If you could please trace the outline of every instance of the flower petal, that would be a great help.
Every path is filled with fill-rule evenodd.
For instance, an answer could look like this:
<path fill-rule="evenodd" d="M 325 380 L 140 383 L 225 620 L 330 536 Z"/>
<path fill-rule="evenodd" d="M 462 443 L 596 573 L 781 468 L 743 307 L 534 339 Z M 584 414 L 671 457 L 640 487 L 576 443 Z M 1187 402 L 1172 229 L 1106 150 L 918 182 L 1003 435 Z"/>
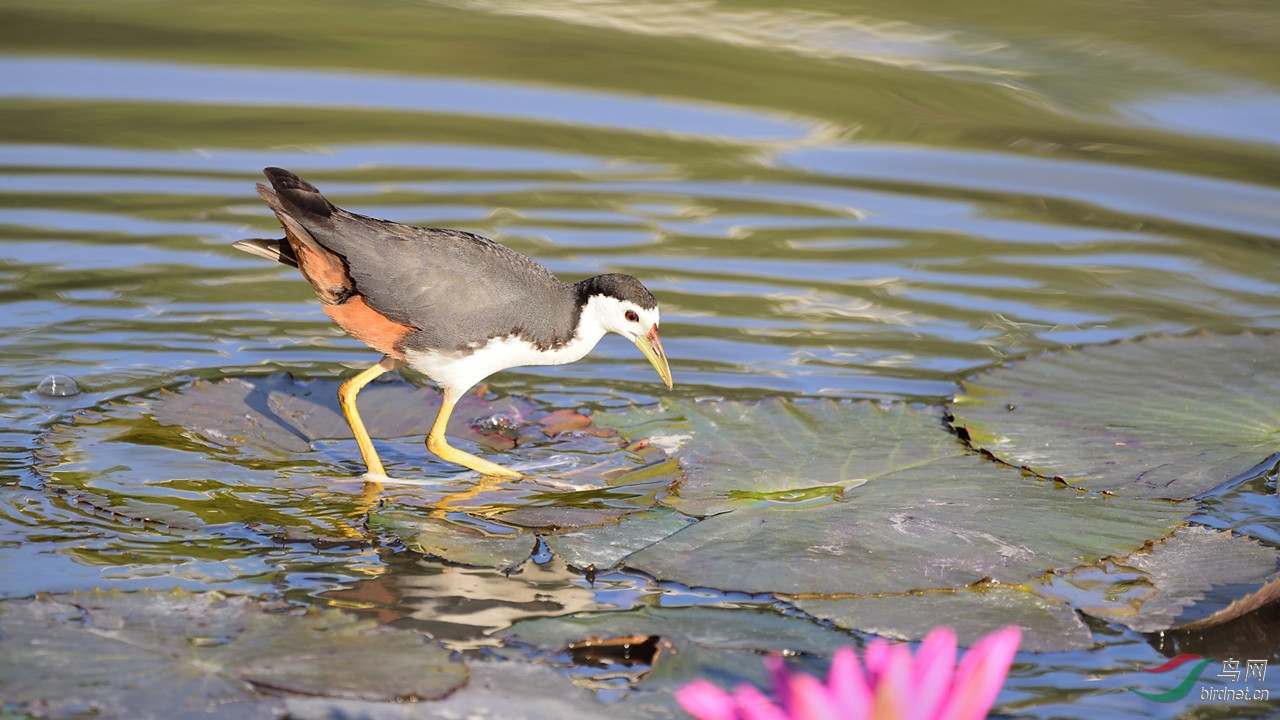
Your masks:
<path fill-rule="evenodd" d="M 889 642 L 880 638 L 876 638 L 869 643 L 864 652 L 864 661 L 867 672 L 869 685 L 874 688 L 888 659 L 888 651 L 891 646 Z"/>
<path fill-rule="evenodd" d="M 753 686 L 743 684 L 735 692 L 736 706 L 741 720 L 789 720 L 787 714 Z"/>
<path fill-rule="evenodd" d="M 791 704 L 791 696 L 790 677 L 784 659 L 779 655 L 766 655 L 763 662 L 770 674 L 772 694 L 779 706 L 789 713 Z"/>
<path fill-rule="evenodd" d="M 931 631 L 916 652 L 912 677 L 911 703 L 909 717 L 921 720 L 932 720 L 945 704 L 952 691 L 956 664 L 956 635 L 949 627 L 939 627 Z"/>
<path fill-rule="evenodd" d="M 983 638 L 966 652 L 957 669 L 952 692 L 947 704 L 937 716 L 939 720 L 980 720 L 986 717 L 1002 686 L 1021 639 L 1020 629 L 1014 624 Z"/>
<path fill-rule="evenodd" d="M 707 681 L 699 679 L 687 684 L 675 691 L 674 696 L 685 710 L 699 720 L 738 720 L 737 704 L 733 696 Z"/>
<path fill-rule="evenodd" d="M 791 720 L 840 720 L 844 718 L 856 718 L 857 716 L 845 713 L 836 704 L 823 683 L 808 674 L 796 673 L 791 676 L 791 704 L 786 709 Z"/>
<path fill-rule="evenodd" d="M 838 650 L 833 657 L 828 676 L 828 690 L 834 703 L 843 710 L 845 718 L 864 718 L 869 716 L 872 704 L 872 690 L 863 674 L 855 649 L 847 646 Z"/>
<path fill-rule="evenodd" d="M 881 673 L 875 685 L 873 707 L 871 716 L 872 720 L 904 720 L 911 717 L 909 710 L 914 700 L 912 696 L 913 682 L 913 665 L 910 649 L 904 644 L 887 645 L 883 653 Z"/>

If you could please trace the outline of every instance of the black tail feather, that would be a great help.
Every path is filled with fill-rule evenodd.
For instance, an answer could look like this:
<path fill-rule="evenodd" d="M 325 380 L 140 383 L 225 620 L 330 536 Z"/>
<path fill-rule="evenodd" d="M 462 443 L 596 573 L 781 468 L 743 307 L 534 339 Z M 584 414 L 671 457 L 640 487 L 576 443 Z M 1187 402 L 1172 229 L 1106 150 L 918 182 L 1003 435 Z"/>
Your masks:
<path fill-rule="evenodd" d="M 281 199 L 290 206 L 307 214 L 322 217 L 330 217 L 335 208 L 315 186 L 290 171 L 276 167 L 264 168 L 264 173 Z"/>

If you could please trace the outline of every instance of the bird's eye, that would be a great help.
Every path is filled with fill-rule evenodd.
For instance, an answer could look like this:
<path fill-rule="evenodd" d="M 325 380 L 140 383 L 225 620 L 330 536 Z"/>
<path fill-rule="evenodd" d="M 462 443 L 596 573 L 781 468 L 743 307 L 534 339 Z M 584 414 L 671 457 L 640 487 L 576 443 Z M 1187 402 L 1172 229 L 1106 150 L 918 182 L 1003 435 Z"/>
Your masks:
<path fill-rule="evenodd" d="M 633 310 L 627 310 L 624 316 L 628 322 L 638 322 L 639 318 L 638 314 Z"/>

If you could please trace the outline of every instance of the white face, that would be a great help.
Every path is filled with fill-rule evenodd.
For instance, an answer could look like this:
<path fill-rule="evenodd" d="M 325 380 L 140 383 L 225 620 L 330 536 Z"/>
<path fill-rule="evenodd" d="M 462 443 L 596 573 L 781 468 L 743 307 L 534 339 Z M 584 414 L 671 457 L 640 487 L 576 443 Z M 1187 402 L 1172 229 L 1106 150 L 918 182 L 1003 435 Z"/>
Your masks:
<path fill-rule="evenodd" d="M 590 297 L 584 312 L 584 320 L 591 317 L 599 327 L 607 332 L 615 332 L 634 342 L 648 334 L 650 330 L 659 324 L 659 311 L 657 307 L 645 309 L 631 302 L 601 295 Z"/>

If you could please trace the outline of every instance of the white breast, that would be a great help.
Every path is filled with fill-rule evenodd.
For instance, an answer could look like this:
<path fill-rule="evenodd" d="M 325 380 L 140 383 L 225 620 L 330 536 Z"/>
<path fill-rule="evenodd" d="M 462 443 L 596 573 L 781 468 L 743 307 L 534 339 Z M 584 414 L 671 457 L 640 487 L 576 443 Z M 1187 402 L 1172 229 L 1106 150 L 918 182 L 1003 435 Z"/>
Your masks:
<path fill-rule="evenodd" d="M 602 329 L 599 333 L 583 334 L 580 329 L 579 335 L 562 347 L 546 352 L 540 351 L 529 342 L 514 336 L 493 339 L 470 354 L 434 351 L 409 351 L 405 353 L 410 367 L 428 376 L 442 387 L 461 393 L 495 372 L 514 367 L 537 365 L 556 365 L 569 363 L 579 360 L 593 348 L 604 334 Z"/>

